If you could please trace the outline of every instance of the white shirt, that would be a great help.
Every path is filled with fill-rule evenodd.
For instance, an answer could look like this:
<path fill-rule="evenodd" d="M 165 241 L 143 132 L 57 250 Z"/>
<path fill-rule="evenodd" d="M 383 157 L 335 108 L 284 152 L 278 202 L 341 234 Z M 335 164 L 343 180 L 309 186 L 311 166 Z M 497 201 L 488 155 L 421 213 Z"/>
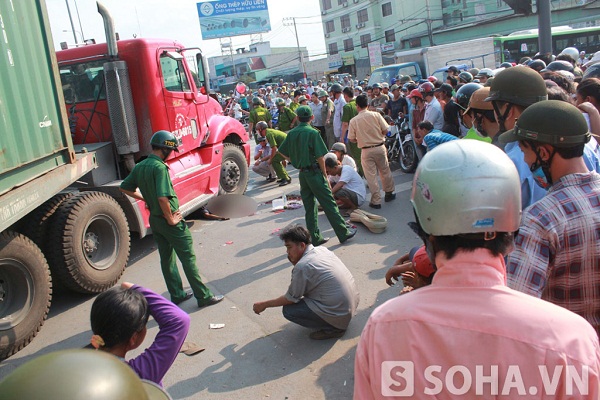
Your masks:
<path fill-rule="evenodd" d="M 322 121 L 322 117 L 321 113 L 323 105 L 321 101 L 320 101 L 316 104 L 310 100 L 309 105 L 312 110 L 314 118 L 313 123 L 314 126 L 318 127 L 322 127 L 325 125 L 323 119 Z"/>
<path fill-rule="evenodd" d="M 350 156 L 345 154 L 341 162 L 342 166 L 348 166 L 357 171 L 357 168 L 355 160 Z M 336 183 L 340 180 L 340 175 L 329 175 L 328 177 L 331 182 Z"/>
<path fill-rule="evenodd" d="M 239 103 L 236 103 L 233 107 L 234 114 L 234 118 L 239 120 L 240 119 L 242 118 L 242 109 Z"/>
<path fill-rule="evenodd" d="M 426 103 L 425 110 L 424 119 L 432 123 L 435 129 L 441 130 L 443 126 L 444 122 L 443 111 L 441 105 L 437 99 L 433 97 L 431 102 Z"/>
<path fill-rule="evenodd" d="M 347 165 L 342 165 L 342 171 L 339 180 L 340 181 L 345 183 L 344 188 L 357 194 L 358 202 L 359 207 L 363 203 L 366 197 L 366 190 L 365 185 L 362 179 L 358 173 L 351 167 Z"/>
<path fill-rule="evenodd" d="M 337 139 L 341 136 L 342 130 L 342 122 L 343 108 L 346 102 L 341 94 L 338 99 L 334 100 L 334 117 L 333 121 L 334 135 Z"/>

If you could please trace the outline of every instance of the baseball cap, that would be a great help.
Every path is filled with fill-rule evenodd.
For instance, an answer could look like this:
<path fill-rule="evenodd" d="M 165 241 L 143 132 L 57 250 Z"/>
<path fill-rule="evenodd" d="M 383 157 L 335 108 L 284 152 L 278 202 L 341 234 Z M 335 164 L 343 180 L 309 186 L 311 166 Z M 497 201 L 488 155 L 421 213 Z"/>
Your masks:
<path fill-rule="evenodd" d="M 453 91 L 453 89 L 451 85 L 447 83 L 443 83 L 442 85 L 434 90 L 434 92 L 444 92 L 451 96 Z"/>
<path fill-rule="evenodd" d="M 427 278 L 431 276 L 435 271 L 431 261 L 428 256 L 426 252 L 425 246 L 421 246 L 415 253 L 412 259 L 413 267 L 416 271 L 418 273 L 423 276 Z"/>
<path fill-rule="evenodd" d="M 344 143 L 341 142 L 337 142 L 333 144 L 331 148 L 331 151 L 340 151 L 345 154 L 346 152 L 346 147 Z"/>
<path fill-rule="evenodd" d="M 303 105 L 304 106 L 300 106 L 296 109 L 296 113 L 299 118 L 308 118 L 312 116 L 313 114 L 311 109 L 309 106 Z"/>

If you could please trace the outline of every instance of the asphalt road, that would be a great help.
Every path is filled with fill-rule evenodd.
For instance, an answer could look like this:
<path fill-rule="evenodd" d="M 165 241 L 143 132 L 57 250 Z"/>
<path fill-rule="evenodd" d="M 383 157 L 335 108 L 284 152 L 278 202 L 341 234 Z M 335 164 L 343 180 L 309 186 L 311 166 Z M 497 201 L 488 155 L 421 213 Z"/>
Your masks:
<path fill-rule="evenodd" d="M 180 354 L 164 380 L 165 387 L 174 399 L 351 399 L 353 392 L 354 355 L 361 331 L 374 308 L 398 294 L 400 287 L 389 288 L 384 281 L 385 271 L 401 255 L 420 242 L 406 224 L 414 218 L 409 200 L 412 177 L 399 171 L 393 172 L 398 198 L 375 211 L 388 219 L 387 232 L 375 235 L 359 224 L 357 236 L 341 246 L 323 213 L 319 214 L 319 225 L 324 235 L 332 238 L 325 246 L 337 254 L 353 274 L 360 291 L 359 308 L 345 336 L 339 340 L 313 341 L 308 338 L 309 330 L 288 322 L 282 315 L 280 309 L 268 309 L 260 315 L 253 314 L 252 307 L 253 302 L 279 296 L 286 292 L 292 267 L 287 259 L 284 247 L 276 232 L 291 223 L 304 223 L 304 208 L 272 213 L 269 201 L 284 194 L 299 195 L 297 172 L 288 166 L 293 178 L 292 184 L 281 188 L 252 173 L 247 194 L 259 204 L 255 215 L 224 221 L 208 221 L 191 218 L 187 219 L 194 237 L 200 272 L 214 293 L 225 295 L 225 300 L 217 305 L 199 310 L 192 299 L 180 305 L 192 317 L 192 325 L 187 339 L 205 348 L 204 352 L 191 356 Z M 28 360 L 55 350 L 84 347 L 90 339 L 89 313 L 94 297 L 67 293 L 55 294 L 49 317 L 39 334 L 28 347 L 0 364 L 0 379 Z M 122 280 L 141 284 L 167 296 L 152 236 L 133 241 L 130 261 Z M 150 319 L 147 338 L 141 348 L 147 348 L 158 329 L 154 321 Z M 211 323 L 226 324 L 222 329 L 208 329 Z"/>

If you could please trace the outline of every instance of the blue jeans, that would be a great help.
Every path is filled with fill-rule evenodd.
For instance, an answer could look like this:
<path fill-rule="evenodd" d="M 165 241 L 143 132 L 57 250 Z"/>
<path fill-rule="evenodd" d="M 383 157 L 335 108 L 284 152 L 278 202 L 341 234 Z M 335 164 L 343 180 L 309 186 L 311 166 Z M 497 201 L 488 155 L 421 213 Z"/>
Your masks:
<path fill-rule="evenodd" d="M 304 300 L 301 300 L 297 303 L 283 306 L 282 308 L 283 316 L 290 321 L 307 328 L 322 330 L 339 330 L 325 321 L 309 308 Z"/>

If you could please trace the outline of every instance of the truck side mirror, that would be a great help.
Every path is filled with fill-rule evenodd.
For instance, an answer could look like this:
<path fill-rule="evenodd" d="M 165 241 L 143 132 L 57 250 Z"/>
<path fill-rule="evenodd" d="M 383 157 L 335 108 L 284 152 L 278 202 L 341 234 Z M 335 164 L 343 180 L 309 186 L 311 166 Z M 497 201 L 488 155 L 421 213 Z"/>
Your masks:
<path fill-rule="evenodd" d="M 197 85 L 201 93 L 205 95 L 207 94 L 207 82 L 203 58 L 201 53 L 197 53 L 196 56 L 197 73 L 196 80 Z"/>

